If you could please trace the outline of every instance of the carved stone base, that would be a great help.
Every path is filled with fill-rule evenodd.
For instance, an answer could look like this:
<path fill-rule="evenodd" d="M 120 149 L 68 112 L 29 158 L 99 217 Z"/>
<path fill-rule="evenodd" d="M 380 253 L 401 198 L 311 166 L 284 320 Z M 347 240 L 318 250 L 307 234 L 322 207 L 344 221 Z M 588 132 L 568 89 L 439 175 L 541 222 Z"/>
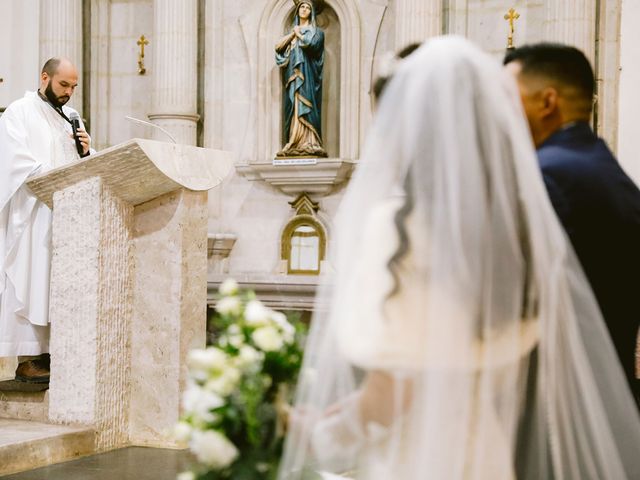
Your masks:
<path fill-rule="evenodd" d="M 284 159 L 279 157 L 272 161 L 240 164 L 236 165 L 237 172 L 252 181 L 263 181 L 279 189 L 284 193 L 290 195 L 297 195 L 304 192 L 319 195 L 325 195 L 329 193 L 337 186 L 349 179 L 357 162 L 338 158 L 321 158 L 313 159 L 305 157 Z"/>

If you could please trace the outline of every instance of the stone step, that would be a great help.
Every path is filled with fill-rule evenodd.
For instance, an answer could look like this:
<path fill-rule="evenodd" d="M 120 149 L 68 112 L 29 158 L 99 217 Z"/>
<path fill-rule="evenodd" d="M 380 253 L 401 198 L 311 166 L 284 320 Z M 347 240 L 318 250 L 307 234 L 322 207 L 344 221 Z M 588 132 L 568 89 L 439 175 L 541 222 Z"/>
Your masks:
<path fill-rule="evenodd" d="M 21 382 L 9 381 L 4 381 L 0 383 L 0 418 L 15 419 L 43 422 L 48 421 L 48 384 L 26 384 Z"/>
<path fill-rule="evenodd" d="M 95 453 L 95 437 L 93 429 L 85 427 L 55 425 L 38 422 L 0 418 L 0 475 L 4 475 L 37 468 L 70 460 Z"/>

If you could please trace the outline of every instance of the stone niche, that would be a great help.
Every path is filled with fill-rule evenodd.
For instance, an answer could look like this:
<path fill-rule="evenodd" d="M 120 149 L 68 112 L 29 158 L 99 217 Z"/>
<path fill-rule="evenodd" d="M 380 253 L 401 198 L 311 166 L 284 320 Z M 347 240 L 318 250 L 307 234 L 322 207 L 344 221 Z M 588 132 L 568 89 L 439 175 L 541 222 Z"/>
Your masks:
<path fill-rule="evenodd" d="M 361 18 L 356 3 L 348 0 L 325 0 L 324 8 L 317 19 L 319 27 L 325 31 L 325 63 L 324 68 L 322 117 L 323 141 L 329 157 L 303 162 L 274 162 L 275 153 L 283 146 L 282 109 L 282 85 L 280 69 L 276 66 L 274 58 L 274 47 L 277 41 L 290 27 L 295 11 L 294 3 L 290 0 L 272 0 L 267 3 L 255 27 L 258 32 L 257 56 L 255 72 L 257 76 L 257 144 L 256 157 L 237 165 L 237 171 L 249 180 L 263 181 L 292 196 L 305 192 L 324 195 L 349 178 L 357 160 L 359 144 L 361 53 Z M 245 25 L 250 32 L 252 25 Z"/>

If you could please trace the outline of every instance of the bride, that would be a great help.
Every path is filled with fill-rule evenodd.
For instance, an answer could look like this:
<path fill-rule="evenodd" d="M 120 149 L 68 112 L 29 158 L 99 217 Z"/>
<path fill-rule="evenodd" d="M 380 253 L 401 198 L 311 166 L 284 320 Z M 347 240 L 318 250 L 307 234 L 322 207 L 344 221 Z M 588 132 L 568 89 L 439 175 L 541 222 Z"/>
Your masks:
<path fill-rule="evenodd" d="M 430 41 L 402 63 L 384 95 L 360 165 L 346 195 L 337 222 L 337 273 L 319 294 L 318 305 L 329 305 L 316 314 L 309 340 L 279 478 L 283 479 L 338 478 L 377 480 L 640 479 L 640 419 L 591 290 L 548 201 L 514 84 L 497 63 L 464 39 L 446 37 Z"/>

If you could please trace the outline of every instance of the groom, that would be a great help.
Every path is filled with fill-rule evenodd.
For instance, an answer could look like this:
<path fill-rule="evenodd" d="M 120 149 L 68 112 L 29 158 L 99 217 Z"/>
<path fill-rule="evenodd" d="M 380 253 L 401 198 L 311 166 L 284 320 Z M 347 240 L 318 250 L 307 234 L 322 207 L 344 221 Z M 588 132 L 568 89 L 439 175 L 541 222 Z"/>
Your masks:
<path fill-rule="evenodd" d="M 640 406 L 640 383 L 635 374 L 635 351 L 640 319 L 640 190 L 625 173 L 603 140 L 594 135 L 589 123 L 592 111 L 594 92 L 594 74 L 587 58 L 578 49 L 564 45 L 544 43 L 520 47 L 507 53 L 504 62 L 506 68 L 516 77 L 547 190 L 552 204 L 569 237 L 594 292 L 635 398 Z"/>

